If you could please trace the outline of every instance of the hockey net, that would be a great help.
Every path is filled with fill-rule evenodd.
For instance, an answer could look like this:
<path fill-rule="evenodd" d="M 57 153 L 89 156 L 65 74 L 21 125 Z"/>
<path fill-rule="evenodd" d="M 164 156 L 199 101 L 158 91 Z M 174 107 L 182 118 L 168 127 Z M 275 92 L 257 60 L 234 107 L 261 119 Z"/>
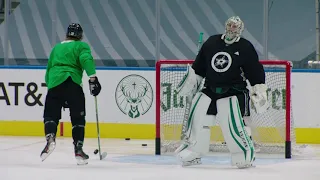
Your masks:
<path fill-rule="evenodd" d="M 271 106 L 268 111 L 262 114 L 257 114 L 251 109 L 251 119 L 252 135 L 256 148 L 260 153 L 270 153 L 285 154 L 285 158 L 290 158 L 292 149 L 296 143 L 293 120 L 291 102 L 291 64 L 289 61 L 275 60 L 260 61 L 263 65 L 266 73 L 266 83 L 268 87 L 268 96 Z M 193 60 L 159 60 L 156 66 L 156 154 L 171 153 L 180 145 L 180 141 L 183 118 L 186 110 L 186 97 L 181 96 L 174 90 L 185 74 L 187 64 L 192 64 Z M 219 120 L 216 120 L 211 128 L 211 137 L 210 152 L 228 152 L 219 124 Z"/>

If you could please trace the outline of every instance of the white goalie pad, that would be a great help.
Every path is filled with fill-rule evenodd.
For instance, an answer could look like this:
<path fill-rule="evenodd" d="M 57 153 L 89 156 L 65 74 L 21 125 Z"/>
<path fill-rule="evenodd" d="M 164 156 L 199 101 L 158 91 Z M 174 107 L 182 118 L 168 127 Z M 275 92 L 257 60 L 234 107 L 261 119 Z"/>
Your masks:
<path fill-rule="evenodd" d="M 200 157 L 205 154 L 209 152 L 210 136 L 210 126 L 213 126 L 214 116 L 212 115 L 207 115 L 207 111 L 209 106 L 212 100 L 206 95 L 201 92 L 198 92 L 193 99 L 191 109 L 190 115 L 188 121 L 188 125 L 187 123 L 188 128 L 186 133 L 187 139 L 175 152 L 180 161 L 184 162 L 193 160 Z"/>
<path fill-rule="evenodd" d="M 200 86 L 203 79 L 204 78 L 196 74 L 193 68 L 188 64 L 187 67 L 187 71 L 186 73 L 178 85 L 177 84 L 176 91 L 181 95 L 186 96 L 191 94 L 195 94 L 198 90 L 199 86 Z"/>
<path fill-rule="evenodd" d="M 237 168 L 242 168 L 251 167 L 253 162 L 255 158 L 255 152 L 252 140 L 250 138 L 245 128 L 239 106 L 238 100 L 236 96 L 229 97 L 217 100 L 217 111 L 218 113 L 216 118 L 219 120 L 221 129 L 228 148 L 231 154 L 232 165 L 239 167 Z"/>

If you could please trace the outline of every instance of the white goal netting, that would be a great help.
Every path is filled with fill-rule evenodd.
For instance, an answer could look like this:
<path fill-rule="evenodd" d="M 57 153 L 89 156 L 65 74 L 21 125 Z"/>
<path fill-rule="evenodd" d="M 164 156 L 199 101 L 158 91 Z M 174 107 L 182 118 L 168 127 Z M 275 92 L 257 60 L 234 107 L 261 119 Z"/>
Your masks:
<path fill-rule="evenodd" d="M 290 78 L 291 76 L 291 64 L 286 61 L 262 61 L 266 74 L 266 83 L 269 88 L 268 91 L 268 96 L 271 106 L 269 110 L 262 114 L 257 114 L 251 109 L 251 119 L 252 135 L 255 145 L 259 152 L 266 153 L 285 153 L 291 155 L 291 150 L 296 144 L 296 140 L 293 121 L 291 102 Z M 160 86 L 158 101 L 160 109 L 157 114 L 159 131 L 160 144 L 158 145 L 162 153 L 168 153 L 173 152 L 180 145 L 180 141 L 183 118 L 184 118 L 186 103 L 186 97 L 179 95 L 174 89 L 183 77 L 186 71 L 186 65 L 191 63 L 192 61 L 186 60 L 168 61 L 159 61 L 157 70 L 160 77 L 157 81 L 157 86 Z M 217 120 L 211 128 L 211 140 L 210 151 L 215 152 L 228 152 L 227 148 L 223 138 L 222 132 L 219 126 L 219 120 Z"/>

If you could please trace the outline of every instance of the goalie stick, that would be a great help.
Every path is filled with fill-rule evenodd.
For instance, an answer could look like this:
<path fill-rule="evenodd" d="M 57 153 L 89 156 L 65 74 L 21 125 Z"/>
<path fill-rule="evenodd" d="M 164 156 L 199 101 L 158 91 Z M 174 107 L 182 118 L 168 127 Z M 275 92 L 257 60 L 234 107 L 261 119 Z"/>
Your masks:
<path fill-rule="evenodd" d="M 250 91 L 248 92 L 252 92 L 252 87 L 250 81 L 245 77 L 244 72 L 242 67 L 240 67 L 241 73 L 242 74 L 240 74 L 243 79 L 243 81 L 245 81 L 247 85 L 247 87 L 246 88 Z"/>
<path fill-rule="evenodd" d="M 190 137 L 187 134 L 188 126 L 188 122 L 190 113 L 190 109 L 192 104 L 193 94 L 186 96 L 186 106 L 183 120 L 182 125 L 181 140 L 185 143 L 190 143 L 188 138 Z M 198 41 L 197 52 L 198 53 L 201 47 L 203 40 L 203 32 L 200 32 Z"/>
<path fill-rule="evenodd" d="M 240 68 L 241 72 L 241 76 L 245 82 L 246 82 L 247 86 L 246 88 L 250 91 L 252 91 L 252 87 L 251 84 L 247 78 L 245 77 L 244 72 L 241 66 Z"/>

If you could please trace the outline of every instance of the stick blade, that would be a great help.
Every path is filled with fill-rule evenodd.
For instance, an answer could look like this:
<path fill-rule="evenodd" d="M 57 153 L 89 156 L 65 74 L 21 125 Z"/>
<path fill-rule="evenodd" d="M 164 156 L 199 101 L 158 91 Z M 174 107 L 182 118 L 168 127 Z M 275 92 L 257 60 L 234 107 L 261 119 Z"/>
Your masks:
<path fill-rule="evenodd" d="M 100 156 L 100 160 L 105 159 L 107 155 L 106 151 L 105 153 L 104 151 Z"/>

